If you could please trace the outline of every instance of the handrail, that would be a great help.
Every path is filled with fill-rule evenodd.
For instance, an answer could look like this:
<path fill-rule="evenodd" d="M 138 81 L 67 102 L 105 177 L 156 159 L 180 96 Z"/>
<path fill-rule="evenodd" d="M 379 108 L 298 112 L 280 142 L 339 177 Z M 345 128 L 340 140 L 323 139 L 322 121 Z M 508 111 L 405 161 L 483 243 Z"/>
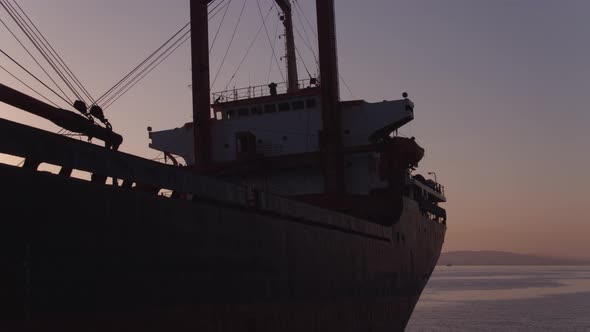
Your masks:
<path fill-rule="evenodd" d="M 415 183 L 417 182 L 426 187 L 440 194 L 444 197 L 445 197 L 445 188 L 442 184 L 438 183 L 436 183 L 433 185 L 426 183 L 419 179 L 414 177 L 411 177 L 411 178 Z"/>
<path fill-rule="evenodd" d="M 212 94 L 213 103 L 222 103 L 254 98 L 263 97 L 272 95 L 269 85 L 260 85 L 256 86 L 253 86 L 216 92 Z M 303 79 L 298 81 L 300 87 L 310 87 L 317 86 L 318 81 L 314 77 L 309 79 Z M 286 82 L 276 83 L 276 94 L 283 94 L 288 92 L 288 85 Z"/>

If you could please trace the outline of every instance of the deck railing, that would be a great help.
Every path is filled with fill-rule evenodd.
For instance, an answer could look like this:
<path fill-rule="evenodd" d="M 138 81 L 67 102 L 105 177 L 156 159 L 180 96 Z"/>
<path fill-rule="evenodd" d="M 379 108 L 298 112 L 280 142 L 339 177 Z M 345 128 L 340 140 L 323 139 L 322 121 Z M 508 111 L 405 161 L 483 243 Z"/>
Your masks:
<path fill-rule="evenodd" d="M 438 193 L 444 197 L 445 197 L 445 188 L 442 184 L 435 182 L 425 181 L 419 178 L 413 177 L 411 178 L 416 182 L 418 182 L 427 187 Z"/>
<path fill-rule="evenodd" d="M 257 86 L 250 86 L 242 88 L 227 90 L 219 92 L 212 93 L 213 103 L 222 103 L 254 98 L 263 97 L 272 95 L 270 85 L 259 85 Z M 300 89 L 305 88 L 318 86 L 318 80 L 314 78 L 304 79 L 298 81 L 298 86 Z M 276 83 L 276 94 L 283 94 L 287 92 L 288 86 L 286 82 Z"/>

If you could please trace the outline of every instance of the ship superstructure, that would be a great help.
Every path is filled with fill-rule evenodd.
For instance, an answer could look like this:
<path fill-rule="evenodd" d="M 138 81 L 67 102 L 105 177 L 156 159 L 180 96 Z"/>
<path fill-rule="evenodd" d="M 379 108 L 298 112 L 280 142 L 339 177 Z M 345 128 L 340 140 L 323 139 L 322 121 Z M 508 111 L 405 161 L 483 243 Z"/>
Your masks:
<path fill-rule="evenodd" d="M 205 125 L 195 131 L 194 123 L 188 123 L 176 129 L 150 132 L 151 148 L 161 151 L 168 156 L 181 156 L 186 165 L 194 165 L 200 151 L 207 151 L 207 163 L 200 166 L 201 172 L 255 188 L 276 193 L 391 225 L 399 215 L 386 201 L 390 198 L 397 210 L 401 210 L 401 198 L 405 188 L 417 188 L 421 184 L 410 177 L 410 171 L 417 167 L 424 151 L 413 139 L 396 136 L 398 129 L 414 119 L 414 104 L 404 91 L 403 99 L 370 103 L 363 100 L 340 101 L 338 90 L 338 76 L 334 24 L 334 9 L 331 3 L 318 3 L 320 50 L 321 77 L 298 81 L 294 47 L 290 1 L 278 0 L 278 4 L 283 11 L 287 65 L 287 82 L 248 87 L 213 93 L 211 105 L 202 105 L 205 115 L 199 122 Z M 426 186 L 432 206 L 445 201 L 444 194 L 434 186 Z M 441 220 L 446 218 L 444 210 L 438 206 L 428 210 Z M 199 144 L 200 130 L 208 137 Z M 202 68 L 207 67 L 208 60 L 200 58 Z M 203 32 L 198 40 L 207 38 Z"/>
<path fill-rule="evenodd" d="M 288 195 L 298 195 L 324 191 L 320 168 L 318 164 L 320 149 L 320 134 L 322 127 L 321 96 L 317 87 L 309 87 L 293 93 L 280 94 L 273 96 L 269 94 L 241 100 L 231 100 L 213 104 L 215 117 L 211 124 L 212 142 L 212 164 L 210 172 L 222 174 L 235 174 L 244 176 L 257 170 L 247 171 L 249 165 L 258 165 L 266 173 L 273 167 L 292 173 L 295 178 L 299 170 L 303 175 L 305 166 L 314 167 L 318 172 L 308 175 L 320 179 L 309 189 L 286 186 L 270 184 Z M 413 103 L 408 99 L 401 100 L 370 103 L 361 100 L 342 103 L 341 107 L 343 132 L 342 139 L 344 152 L 347 156 L 344 161 L 349 169 L 362 168 L 368 172 L 356 172 L 352 170 L 345 178 L 345 183 L 351 183 L 346 192 L 357 194 L 368 194 L 368 188 L 353 184 L 353 179 L 377 185 L 385 182 L 379 176 L 377 169 L 379 163 L 376 145 L 370 142 L 369 137 L 376 132 L 388 126 L 394 130 L 413 119 Z M 151 147 L 166 153 L 181 156 L 187 165 L 193 164 L 193 123 L 188 123 L 179 128 L 165 131 L 150 132 Z M 299 179 L 294 181 L 301 184 L 311 182 Z M 280 160 L 289 160 L 290 164 L 285 163 Z"/>

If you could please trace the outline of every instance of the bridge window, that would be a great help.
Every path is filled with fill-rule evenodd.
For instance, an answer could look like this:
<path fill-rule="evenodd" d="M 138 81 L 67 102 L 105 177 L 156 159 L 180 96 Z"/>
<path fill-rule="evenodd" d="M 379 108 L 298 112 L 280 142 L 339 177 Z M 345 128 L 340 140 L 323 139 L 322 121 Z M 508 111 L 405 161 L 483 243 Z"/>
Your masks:
<path fill-rule="evenodd" d="M 304 101 L 300 100 L 296 101 L 293 101 L 292 104 L 292 109 L 295 110 L 299 110 L 304 109 Z"/>
<path fill-rule="evenodd" d="M 238 115 L 241 116 L 248 116 L 249 114 L 249 109 L 247 108 L 242 108 L 238 109 Z"/>
<path fill-rule="evenodd" d="M 235 117 L 235 110 L 229 110 L 226 112 L 227 118 L 227 119 L 231 119 Z"/>
<path fill-rule="evenodd" d="M 255 106 L 251 108 L 251 114 L 256 115 L 262 114 L 262 111 L 260 107 L 259 106 Z"/>
<path fill-rule="evenodd" d="M 316 106 L 316 100 L 315 98 L 311 98 L 306 100 L 306 108 L 315 108 Z"/>
<path fill-rule="evenodd" d="M 264 106 L 264 112 L 267 113 L 271 113 L 276 112 L 276 105 L 274 104 L 268 104 Z"/>
<path fill-rule="evenodd" d="M 278 106 L 279 111 L 283 112 L 285 111 L 289 111 L 290 109 L 290 104 L 286 102 L 287 103 L 279 103 Z"/>

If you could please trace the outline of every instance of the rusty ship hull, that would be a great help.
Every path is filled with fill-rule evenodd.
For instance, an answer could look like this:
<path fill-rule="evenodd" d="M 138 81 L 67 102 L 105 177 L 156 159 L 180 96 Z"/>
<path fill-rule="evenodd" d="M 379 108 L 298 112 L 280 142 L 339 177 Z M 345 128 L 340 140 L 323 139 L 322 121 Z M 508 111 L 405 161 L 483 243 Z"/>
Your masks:
<path fill-rule="evenodd" d="M 0 153 L 31 158 L 67 169 L 75 169 L 120 179 L 153 184 L 158 187 L 190 193 L 189 197 L 165 197 L 119 185 L 115 186 L 39 171 L 34 168 L 0 165 L 4 216 L 2 226 L 3 272 L 0 276 L 1 330 L 70 331 L 189 331 L 403 331 L 437 261 L 444 241 L 446 225 L 425 217 L 416 201 L 406 198 L 399 221 L 388 227 L 263 192 L 252 193 L 241 187 L 211 180 L 193 173 L 0 119 Z"/>
<path fill-rule="evenodd" d="M 0 225 L 1 266 L 0 281 L 0 331 L 245 331 L 403 331 L 438 260 L 446 233 L 446 211 L 437 204 L 446 202 L 443 186 L 412 173 L 425 152 L 413 139 L 396 136 L 396 130 L 414 118 L 414 106 L 405 93 L 402 100 L 378 103 L 340 101 L 333 0 L 316 0 L 320 80 L 303 89 L 298 84 L 290 0 L 276 0 L 285 27 L 288 86 L 285 93 L 277 93 L 274 81 L 269 86 L 271 96 L 234 101 L 246 106 L 234 110 L 232 100 L 210 100 L 208 22 L 208 0 L 191 0 L 190 5 L 193 109 L 192 140 L 183 142 L 190 151 L 183 155 L 187 166 L 162 164 L 118 151 L 122 141 L 97 105 L 78 100 L 72 105 L 82 116 L 54 107 L 0 84 L 0 101 L 46 119 L 71 132 L 104 141 L 103 147 L 0 119 L 0 154 L 24 159 L 17 167 L 0 163 L 1 199 L 4 217 Z M 150 132 L 151 143 L 171 158 L 182 145 L 159 145 L 166 132 Z M 302 127 L 291 119 L 306 118 L 307 135 L 285 136 L 290 126 Z M 254 129 L 266 126 L 282 134 L 273 136 Z M 264 151 L 263 143 L 281 148 Z M 312 100 L 298 100 L 304 94 Z"/>

